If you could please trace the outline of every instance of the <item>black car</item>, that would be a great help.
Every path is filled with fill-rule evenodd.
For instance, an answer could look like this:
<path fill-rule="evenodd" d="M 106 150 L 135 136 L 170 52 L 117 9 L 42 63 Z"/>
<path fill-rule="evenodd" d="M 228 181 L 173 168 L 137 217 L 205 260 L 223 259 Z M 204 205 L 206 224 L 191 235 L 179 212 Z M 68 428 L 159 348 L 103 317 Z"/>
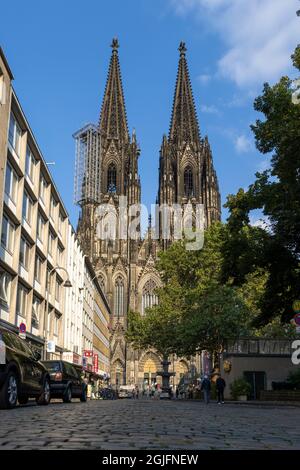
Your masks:
<path fill-rule="evenodd" d="M 21 404 L 26 404 L 29 398 L 35 398 L 38 405 L 48 405 L 50 401 L 50 377 L 48 371 L 39 361 L 41 357 L 40 353 L 30 347 L 26 341 L 22 339 L 16 334 L 0 326 L 0 409 L 14 408 L 18 402 Z"/>
<path fill-rule="evenodd" d="M 73 398 L 79 398 L 83 402 L 87 401 L 87 386 L 81 376 L 82 370 L 81 368 L 66 361 L 60 360 L 51 360 L 49 361 L 43 361 L 44 366 L 46 367 L 50 375 L 50 381 L 51 397 L 56 398 L 61 398 L 66 403 L 70 403 Z"/>

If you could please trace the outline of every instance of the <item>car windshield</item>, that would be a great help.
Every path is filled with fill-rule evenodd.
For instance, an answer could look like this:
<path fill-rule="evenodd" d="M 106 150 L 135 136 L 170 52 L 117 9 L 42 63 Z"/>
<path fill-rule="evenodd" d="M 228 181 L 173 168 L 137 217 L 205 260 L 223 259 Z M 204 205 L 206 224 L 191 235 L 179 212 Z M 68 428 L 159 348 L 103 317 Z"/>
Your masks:
<path fill-rule="evenodd" d="M 51 372 L 57 372 L 61 370 L 60 367 L 60 363 L 58 362 L 48 361 L 44 361 L 43 363 L 47 369 Z"/>

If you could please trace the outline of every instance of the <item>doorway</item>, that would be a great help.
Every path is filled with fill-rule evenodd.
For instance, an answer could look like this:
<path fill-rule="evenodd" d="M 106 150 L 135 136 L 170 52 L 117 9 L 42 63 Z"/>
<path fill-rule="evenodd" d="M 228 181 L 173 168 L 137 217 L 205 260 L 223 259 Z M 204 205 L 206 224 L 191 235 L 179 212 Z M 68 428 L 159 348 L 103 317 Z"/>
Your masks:
<path fill-rule="evenodd" d="M 247 382 L 251 385 L 251 390 L 249 398 L 251 400 L 258 400 L 260 397 L 260 392 L 266 389 L 266 373 L 263 371 L 244 371 L 244 377 Z"/>

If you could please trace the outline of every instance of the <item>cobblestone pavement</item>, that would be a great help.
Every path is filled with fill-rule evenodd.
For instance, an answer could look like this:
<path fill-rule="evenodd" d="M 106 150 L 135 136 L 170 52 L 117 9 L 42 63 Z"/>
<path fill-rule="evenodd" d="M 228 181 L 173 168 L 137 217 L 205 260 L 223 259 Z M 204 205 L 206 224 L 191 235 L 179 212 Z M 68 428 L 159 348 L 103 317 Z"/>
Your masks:
<path fill-rule="evenodd" d="M 215 403 L 207 405 L 198 401 L 121 400 L 111 401 L 96 400 L 83 403 L 75 400 L 70 404 L 64 404 L 60 402 L 52 403 L 47 407 L 40 407 L 33 403 L 10 410 L 0 410 L 0 450 L 9 449 L 169 449 L 199 450 L 206 449 L 300 449 L 300 408 L 295 407 L 227 404 L 219 406 Z"/>

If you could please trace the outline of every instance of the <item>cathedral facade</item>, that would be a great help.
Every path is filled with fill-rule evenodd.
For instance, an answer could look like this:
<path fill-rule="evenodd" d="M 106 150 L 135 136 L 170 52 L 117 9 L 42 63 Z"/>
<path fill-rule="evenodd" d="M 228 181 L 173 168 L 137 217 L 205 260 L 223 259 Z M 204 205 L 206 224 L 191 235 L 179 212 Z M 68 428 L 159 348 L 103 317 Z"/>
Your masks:
<path fill-rule="evenodd" d="M 166 249 L 175 237 L 171 227 L 169 239 L 163 238 L 161 222 L 158 223 L 158 236 L 154 237 L 150 219 L 146 235 L 142 238 L 140 234 L 133 239 L 122 237 L 117 233 L 114 239 L 100 237 L 97 228 L 99 220 L 99 207 L 105 203 L 113 207 L 117 221 L 124 216 L 121 210 L 121 201 L 126 201 L 127 208 L 134 205 L 138 208 L 141 202 L 141 184 L 138 169 L 140 150 L 135 132 L 129 135 L 118 53 L 118 42 L 115 38 L 112 43 L 112 52 L 99 122 L 96 131 L 100 137 L 93 168 L 96 175 L 99 190 L 96 198 L 86 198 L 80 202 L 81 212 L 78 224 L 78 235 L 85 253 L 89 256 L 112 311 L 111 334 L 111 381 L 113 385 L 137 384 L 141 387 L 146 383 L 152 383 L 160 379 L 155 375 L 161 368 L 161 359 L 155 350 L 143 351 L 133 350 L 125 341 L 127 314 L 129 310 L 137 311 L 144 315 L 145 309 L 159 302 L 155 289 L 161 285 L 160 275 L 155 268 L 155 262 L 160 250 Z M 175 204 L 182 206 L 190 204 L 194 207 L 198 204 L 203 204 L 205 224 L 207 227 L 214 221 L 220 220 L 221 212 L 220 196 L 217 177 L 213 164 L 212 154 L 207 137 L 201 139 L 187 64 L 185 43 L 179 45 L 179 61 L 169 135 L 164 135 L 160 151 L 157 205 L 171 207 Z M 171 357 L 171 370 L 175 372 L 174 384 L 178 383 L 181 377 L 189 373 L 192 375 L 199 370 L 199 358 L 191 361 L 181 358 Z"/>

